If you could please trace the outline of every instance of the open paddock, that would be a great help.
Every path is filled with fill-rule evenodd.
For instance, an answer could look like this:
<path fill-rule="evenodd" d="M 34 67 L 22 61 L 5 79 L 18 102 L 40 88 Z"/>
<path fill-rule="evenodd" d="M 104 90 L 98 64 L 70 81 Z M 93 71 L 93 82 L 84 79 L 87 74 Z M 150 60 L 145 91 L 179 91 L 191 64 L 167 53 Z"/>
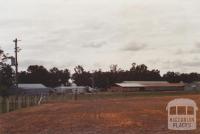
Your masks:
<path fill-rule="evenodd" d="M 141 93 L 133 94 L 108 93 L 104 93 L 96 95 L 80 95 L 77 101 L 69 99 L 65 99 L 58 101 L 53 100 L 41 105 L 22 109 L 12 112 L 0 115 L 0 133 L 3 134 L 175 134 L 186 134 L 190 133 L 195 134 L 200 134 L 200 113 L 198 110 L 197 121 L 197 130 L 193 131 L 171 131 L 167 129 L 167 115 L 166 106 L 169 101 L 176 98 L 190 98 L 196 101 L 199 108 L 200 106 L 200 95 L 197 93 L 180 93 L 168 93 Z"/>

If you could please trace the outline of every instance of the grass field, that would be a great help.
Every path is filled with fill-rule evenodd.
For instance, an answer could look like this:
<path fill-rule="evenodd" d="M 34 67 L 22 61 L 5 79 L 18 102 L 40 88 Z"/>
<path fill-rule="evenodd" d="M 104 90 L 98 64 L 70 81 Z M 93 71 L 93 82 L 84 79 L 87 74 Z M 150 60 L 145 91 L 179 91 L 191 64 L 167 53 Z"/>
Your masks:
<path fill-rule="evenodd" d="M 197 93 L 184 93 L 181 92 L 177 93 L 122 93 L 124 94 L 116 93 L 106 93 L 95 95 L 80 95 L 78 101 L 69 100 L 65 101 L 53 101 L 46 104 L 41 105 L 23 109 L 13 112 L 0 115 L 0 134 L 175 134 L 190 134 L 188 133 L 196 134 L 200 134 L 200 116 L 199 118 L 200 113 L 198 110 L 197 124 L 198 122 L 198 129 L 194 131 L 171 131 L 167 129 L 167 117 L 166 106 L 169 101 L 176 98 L 190 98 L 196 101 L 199 108 L 200 104 L 200 95 Z"/>

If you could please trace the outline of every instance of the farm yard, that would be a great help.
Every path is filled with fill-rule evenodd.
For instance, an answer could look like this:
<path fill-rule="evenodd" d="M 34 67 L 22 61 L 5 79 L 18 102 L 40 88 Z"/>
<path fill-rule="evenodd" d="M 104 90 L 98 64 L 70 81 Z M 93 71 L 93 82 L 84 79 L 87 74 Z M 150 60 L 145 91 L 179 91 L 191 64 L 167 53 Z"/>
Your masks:
<path fill-rule="evenodd" d="M 193 131 L 171 131 L 167 129 L 167 115 L 166 106 L 169 101 L 176 98 L 190 98 L 196 101 L 199 107 L 200 96 L 199 94 L 191 93 L 187 94 L 181 93 L 176 93 L 170 96 L 169 93 L 156 93 L 154 94 L 150 93 L 130 94 L 108 93 L 103 94 L 90 96 L 81 96 L 77 101 L 71 100 L 49 101 L 48 103 L 37 106 L 21 109 L 13 112 L 2 114 L 0 116 L 0 133 L 3 134 L 171 134 L 178 133 L 185 134 L 189 133 L 198 134 L 200 133 L 199 124 L 200 123 L 199 110 L 197 116 L 197 130 Z"/>

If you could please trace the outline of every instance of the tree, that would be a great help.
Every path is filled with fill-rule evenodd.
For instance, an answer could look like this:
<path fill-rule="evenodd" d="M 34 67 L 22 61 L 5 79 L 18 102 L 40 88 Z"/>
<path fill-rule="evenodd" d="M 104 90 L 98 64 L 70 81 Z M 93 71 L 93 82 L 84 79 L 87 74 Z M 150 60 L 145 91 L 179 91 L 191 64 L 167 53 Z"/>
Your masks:
<path fill-rule="evenodd" d="M 199 75 L 197 73 L 193 73 L 187 74 L 188 73 L 184 73 L 180 74 L 180 77 L 181 81 L 188 83 L 192 83 L 192 82 L 200 80 L 199 79 Z"/>
<path fill-rule="evenodd" d="M 63 85 L 67 85 L 68 81 L 70 77 L 70 73 L 68 69 L 62 70 L 57 69 L 59 68 L 53 67 L 54 68 L 50 69 L 49 74 L 49 78 L 50 76 L 48 84 L 49 85 L 52 87 L 60 86 L 61 84 Z"/>
<path fill-rule="evenodd" d="M 36 65 L 32 65 L 30 66 L 29 66 L 27 70 L 28 76 L 28 82 L 31 83 L 41 83 L 45 85 L 47 85 L 48 81 L 48 71 L 45 67 Z"/>
<path fill-rule="evenodd" d="M 14 80 L 13 76 L 14 72 L 10 65 L 4 64 L 4 65 L 0 67 L 0 74 L 1 78 L 0 81 L 0 85 L 5 85 L 3 86 L 10 87 L 13 83 L 13 78 Z"/>
<path fill-rule="evenodd" d="M 61 79 L 61 83 L 65 85 L 70 83 L 68 83 L 68 82 L 70 78 L 70 71 L 68 69 L 64 69 L 62 72 Z"/>
<path fill-rule="evenodd" d="M 62 70 L 57 69 L 59 68 L 54 67 L 52 68 L 48 71 L 45 67 L 37 65 L 32 65 L 28 67 L 27 71 L 23 71 L 19 73 L 19 82 L 22 83 L 41 83 L 47 86 L 52 87 L 60 86 L 62 83 L 62 85 L 66 85 L 70 77 L 70 73 L 68 69 Z"/>
<path fill-rule="evenodd" d="M 75 83 L 79 86 L 92 86 L 92 81 L 91 76 L 92 76 L 90 72 L 87 72 L 83 70 L 85 69 L 81 66 L 79 65 L 75 67 L 74 70 L 75 72 L 72 76 L 73 79 Z"/>
<path fill-rule="evenodd" d="M 176 72 L 169 72 L 171 71 L 167 72 L 167 73 L 163 75 L 163 79 L 167 81 L 172 83 L 176 83 L 181 81 L 180 77 L 180 73 Z"/>
<path fill-rule="evenodd" d="M 118 65 L 117 64 L 114 64 L 110 65 L 110 72 L 116 73 L 117 71 L 118 73 Z"/>
<path fill-rule="evenodd" d="M 131 72 L 134 72 L 136 68 L 136 63 L 132 63 L 132 67 L 130 69 Z"/>
<path fill-rule="evenodd" d="M 0 95 L 3 96 L 7 96 L 8 94 L 8 88 L 13 84 L 14 78 L 14 72 L 10 65 L 9 65 L 5 63 L 4 62 L 3 57 L 4 59 L 4 54 L 3 50 L 0 49 Z"/>
<path fill-rule="evenodd" d="M 80 65 L 79 65 L 75 67 L 74 70 L 76 74 L 80 74 L 84 73 L 84 68 Z"/>
<path fill-rule="evenodd" d="M 105 89 L 109 87 L 107 86 L 111 85 L 109 83 L 109 79 L 107 75 L 107 72 L 103 72 L 100 70 L 96 71 L 95 71 L 92 76 L 93 76 L 92 79 L 94 79 L 94 87 L 103 88 Z"/>

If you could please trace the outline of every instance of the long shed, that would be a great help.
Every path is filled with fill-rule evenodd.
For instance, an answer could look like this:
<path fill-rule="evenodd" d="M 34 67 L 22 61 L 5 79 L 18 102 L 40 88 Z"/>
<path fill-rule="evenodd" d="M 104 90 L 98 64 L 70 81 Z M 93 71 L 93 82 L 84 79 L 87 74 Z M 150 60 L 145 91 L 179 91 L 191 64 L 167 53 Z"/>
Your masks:
<path fill-rule="evenodd" d="M 166 81 L 125 81 L 121 83 L 116 83 L 115 86 L 112 87 L 108 90 L 111 91 L 120 91 L 124 92 L 131 91 L 129 92 L 134 91 L 183 91 L 184 89 L 185 84 L 183 83 L 170 83 Z"/>
<path fill-rule="evenodd" d="M 31 82 L 31 84 L 27 83 L 21 83 L 23 84 L 18 84 L 18 88 L 14 87 L 13 86 L 10 90 L 10 93 L 16 94 L 20 94 L 33 95 L 48 94 L 49 94 L 52 89 L 43 85 L 44 84 L 36 83 L 32 84 Z"/>

